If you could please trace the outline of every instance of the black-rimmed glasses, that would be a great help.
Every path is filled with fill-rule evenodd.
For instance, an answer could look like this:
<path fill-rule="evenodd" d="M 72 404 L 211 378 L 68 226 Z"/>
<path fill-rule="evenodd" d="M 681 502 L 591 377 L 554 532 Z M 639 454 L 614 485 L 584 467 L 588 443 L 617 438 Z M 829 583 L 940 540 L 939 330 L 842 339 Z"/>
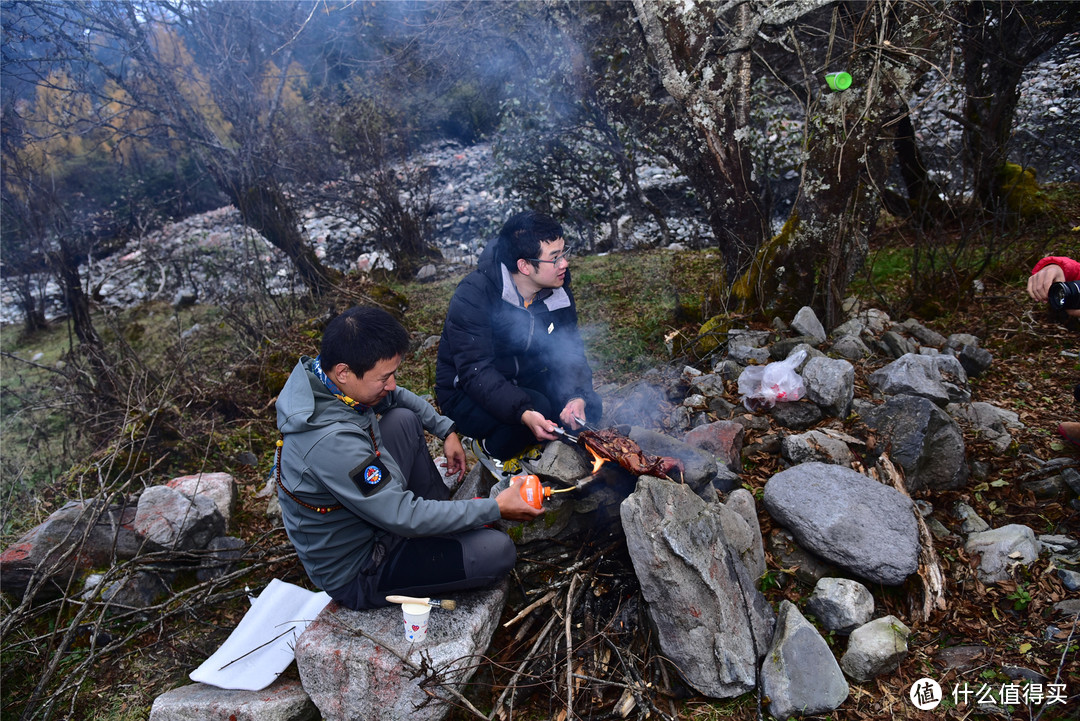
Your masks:
<path fill-rule="evenodd" d="M 550 263 L 555 265 L 564 260 L 568 262 L 573 252 L 573 247 L 569 245 L 565 246 L 563 251 L 554 258 L 550 260 L 544 260 L 533 258 L 527 258 L 523 260 L 538 263 Z"/>

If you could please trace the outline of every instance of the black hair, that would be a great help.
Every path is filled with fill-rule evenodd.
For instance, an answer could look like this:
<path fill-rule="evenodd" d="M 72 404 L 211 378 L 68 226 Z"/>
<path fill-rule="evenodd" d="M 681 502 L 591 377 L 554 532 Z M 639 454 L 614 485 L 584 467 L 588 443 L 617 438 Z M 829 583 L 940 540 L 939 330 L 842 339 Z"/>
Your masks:
<path fill-rule="evenodd" d="M 535 259 L 540 257 L 541 243 L 554 241 L 563 235 L 562 225 L 549 216 L 535 211 L 529 210 L 520 212 L 511 217 L 501 228 L 499 235 L 504 252 L 503 263 L 512 273 L 518 273 L 517 262 L 520 259 Z"/>
<path fill-rule="evenodd" d="M 325 328 L 320 347 L 320 362 L 325 372 L 329 373 L 340 363 L 345 363 L 354 374 L 362 376 L 380 361 L 405 355 L 409 347 L 409 335 L 403 326 L 387 311 L 373 307 L 356 306 L 338 315 Z"/>

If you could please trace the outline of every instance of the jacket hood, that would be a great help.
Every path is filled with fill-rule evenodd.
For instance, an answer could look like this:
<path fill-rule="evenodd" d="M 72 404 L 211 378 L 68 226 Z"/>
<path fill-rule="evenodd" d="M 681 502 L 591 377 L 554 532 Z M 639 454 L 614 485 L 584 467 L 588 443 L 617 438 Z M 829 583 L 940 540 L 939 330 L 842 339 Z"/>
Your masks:
<path fill-rule="evenodd" d="M 326 388 L 322 381 L 309 371 L 313 359 L 307 356 L 302 356 L 279 395 L 276 403 L 278 428 L 283 433 L 299 433 L 331 425 L 342 421 L 367 425 L 369 421 L 365 418 L 365 414 L 358 413 L 343 403 Z"/>

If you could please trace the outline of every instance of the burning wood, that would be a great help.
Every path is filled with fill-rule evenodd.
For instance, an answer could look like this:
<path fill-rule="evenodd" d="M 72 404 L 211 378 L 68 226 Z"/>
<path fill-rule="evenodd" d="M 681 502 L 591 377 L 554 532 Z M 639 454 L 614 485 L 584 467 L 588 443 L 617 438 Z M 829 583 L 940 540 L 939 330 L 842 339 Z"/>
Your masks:
<path fill-rule="evenodd" d="M 596 457 L 593 470 L 594 475 L 605 460 L 613 461 L 634 475 L 649 475 L 674 480 L 670 474 L 677 468 L 681 477 L 684 469 L 681 461 L 675 458 L 651 455 L 643 451 L 638 444 L 613 428 L 597 431 L 582 430 L 578 435 L 578 440 Z"/>

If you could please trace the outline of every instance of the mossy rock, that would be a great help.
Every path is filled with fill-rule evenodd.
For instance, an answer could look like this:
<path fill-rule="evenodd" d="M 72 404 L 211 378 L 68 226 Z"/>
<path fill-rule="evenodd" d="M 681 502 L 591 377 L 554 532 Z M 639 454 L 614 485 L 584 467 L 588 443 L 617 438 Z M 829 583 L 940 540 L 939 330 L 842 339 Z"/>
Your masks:
<path fill-rule="evenodd" d="M 698 335 L 693 344 L 693 353 L 699 357 L 704 357 L 715 351 L 725 342 L 727 334 L 730 330 L 732 325 L 732 319 L 726 314 L 721 314 L 712 317 L 703 324 L 698 331 Z"/>
<path fill-rule="evenodd" d="M 369 298 L 399 319 L 403 318 L 409 304 L 406 296 L 385 285 L 377 284 L 366 288 L 365 291 Z"/>
<path fill-rule="evenodd" d="M 995 180 L 995 194 L 1002 201 L 1009 212 L 1025 219 L 1029 219 L 1050 212 L 1051 207 L 1036 179 L 1036 171 L 1032 168 L 1026 168 L 1014 163 L 1006 163 L 997 169 Z"/>

